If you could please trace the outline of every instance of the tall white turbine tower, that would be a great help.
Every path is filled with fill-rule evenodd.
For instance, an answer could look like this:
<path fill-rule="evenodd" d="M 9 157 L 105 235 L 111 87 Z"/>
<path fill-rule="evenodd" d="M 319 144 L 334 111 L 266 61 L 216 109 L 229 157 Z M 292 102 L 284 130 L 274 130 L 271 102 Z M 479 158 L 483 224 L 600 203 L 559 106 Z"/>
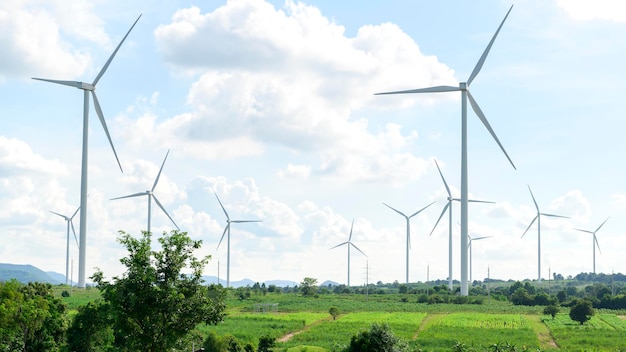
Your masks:
<path fill-rule="evenodd" d="M 472 275 L 473 270 L 472 267 L 472 242 L 475 241 L 484 239 L 492 237 L 493 236 L 487 236 L 472 238 L 472 237 L 468 235 L 469 259 L 470 267 L 469 274 L 469 278 L 470 282 L 473 282 Z"/>
<path fill-rule="evenodd" d="M 87 211 L 88 175 L 88 143 L 89 121 L 88 117 L 90 104 L 89 101 L 89 92 L 93 97 L 94 103 L 94 107 L 113 151 L 119 167 L 122 170 L 121 164 L 114 147 L 105 121 L 103 113 L 95 92 L 96 85 L 106 71 L 111 62 L 121 46 L 141 16 L 141 14 L 130 28 L 116 48 L 92 83 L 35 78 L 33 79 L 74 87 L 83 90 L 83 122 L 82 145 L 81 183 L 80 206 L 81 210 L 80 215 L 80 233 L 78 287 L 85 288 L 86 264 Z"/>
<path fill-rule="evenodd" d="M 608 220 L 610 218 L 608 218 L 594 231 L 592 231 L 580 229 L 575 229 L 575 230 L 592 234 L 592 240 L 593 260 L 593 273 L 596 274 L 596 256 L 595 251 L 596 245 L 598 249 L 601 253 L 598 241 L 596 235 L 596 234 Z"/>
<path fill-rule="evenodd" d="M 216 193 L 214 193 L 227 219 L 227 224 L 225 228 L 222 236 L 218 244 L 217 248 L 218 250 L 226 233 L 227 235 L 227 279 L 227 283 L 226 287 L 229 287 L 230 281 L 230 231 L 231 223 L 240 223 L 257 222 L 261 222 L 261 220 L 231 220 L 227 212 Z"/>
<path fill-rule="evenodd" d="M 528 186 L 529 190 L 535 206 L 537 214 L 533 219 L 521 237 L 522 239 L 536 220 L 537 221 L 538 233 L 538 282 L 541 282 L 541 216 L 553 217 L 560 218 L 569 218 L 569 217 L 551 214 L 545 213 L 540 212 L 539 208 L 531 189 L 529 185 Z"/>
<path fill-rule="evenodd" d="M 165 214 L 171 221 L 178 230 L 179 228 L 173 219 L 165 209 L 154 193 L 154 191 L 157 185 L 162 171 L 165 163 L 169 154 L 169 150 L 168 150 L 158 173 L 151 189 L 146 191 L 124 196 L 113 198 L 110 200 L 115 200 L 143 196 L 148 196 L 148 207 L 147 230 L 151 234 L 151 210 L 152 198 L 158 206 Z"/>
<path fill-rule="evenodd" d="M 348 261 L 347 280 L 347 286 L 350 287 L 350 247 L 352 246 L 365 256 L 367 257 L 367 255 L 351 242 L 351 240 L 353 232 L 353 227 L 354 221 L 353 219 L 351 227 L 348 241 L 339 244 L 329 249 L 333 249 L 339 247 L 343 245 L 347 245 L 347 257 Z"/>
<path fill-rule="evenodd" d="M 378 93 L 376 95 L 387 94 L 433 93 L 459 91 L 461 91 L 462 129 L 461 133 L 462 137 L 461 158 L 461 295 L 467 296 L 469 291 L 468 278 L 468 174 L 467 147 L 467 100 L 469 100 L 471 107 L 495 140 L 513 167 L 515 166 L 497 137 L 482 111 L 470 93 L 469 88 L 472 82 L 480 71 L 493 44 L 499 32 L 513 7 L 512 5 L 474 68 L 467 82 L 460 82 L 458 87 L 450 86 L 436 86 L 427 88 Z"/>
<path fill-rule="evenodd" d="M 78 207 L 72 216 L 67 216 L 50 210 L 50 212 L 64 218 L 67 224 L 66 248 L 66 271 L 65 273 L 66 283 L 64 284 L 69 285 L 69 254 L 70 232 L 70 227 L 71 229 L 77 244 L 78 248 L 80 248 L 78 241 L 76 237 L 76 234 L 73 223 L 73 219 L 76 215 L 80 209 L 80 207 Z"/>
<path fill-rule="evenodd" d="M 446 181 L 436 160 L 434 160 L 448 195 L 447 202 L 442 211 L 440 216 L 433 227 L 430 234 L 431 236 L 438 224 L 443 217 L 447 210 L 449 217 L 449 272 L 448 276 L 449 286 L 449 290 L 452 291 L 453 289 L 453 240 L 452 235 L 453 231 L 452 218 L 452 205 L 453 201 L 460 201 L 460 198 L 453 198 L 449 187 Z M 495 202 L 478 200 L 468 199 L 468 202 L 473 203 L 487 203 L 492 204 Z"/>
<path fill-rule="evenodd" d="M 433 204 L 435 203 L 433 202 L 428 205 L 414 213 L 408 216 L 396 209 L 384 203 L 383 204 L 397 213 L 403 216 L 406 220 L 406 228 L 407 232 L 406 239 L 406 284 L 410 283 L 409 282 L 409 251 L 411 246 L 410 237 L 410 219 L 418 214 Z"/>

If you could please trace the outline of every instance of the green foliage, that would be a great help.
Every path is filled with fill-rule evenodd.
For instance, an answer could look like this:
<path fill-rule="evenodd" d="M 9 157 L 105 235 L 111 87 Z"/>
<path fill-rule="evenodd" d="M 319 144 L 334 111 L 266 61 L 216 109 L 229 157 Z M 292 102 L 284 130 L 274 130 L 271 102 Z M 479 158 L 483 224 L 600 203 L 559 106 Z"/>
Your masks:
<path fill-rule="evenodd" d="M 271 348 L 275 346 L 275 339 L 276 338 L 265 335 L 260 337 L 257 351 L 260 352 L 271 352 L 272 350 Z"/>
<path fill-rule="evenodd" d="M 585 300 L 578 300 L 576 304 L 571 307 L 569 315 L 571 319 L 578 322 L 582 325 L 587 321 L 591 319 L 595 312 L 590 302 Z"/>
<path fill-rule="evenodd" d="M 300 292 L 301 290 L 303 296 L 309 297 L 310 296 L 314 296 L 317 292 L 317 279 L 308 277 L 305 277 L 301 283 L 300 286 Z"/>
<path fill-rule="evenodd" d="M 5 351 L 58 351 L 64 341 L 64 335 L 67 328 L 66 313 L 66 308 L 60 299 L 54 297 L 51 284 L 41 283 L 30 283 L 26 285 L 21 284 L 15 280 L 0 283 L 0 350 Z"/>
<path fill-rule="evenodd" d="M 109 305 L 115 339 L 114 345 L 121 349 L 149 351 L 164 351 L 174 348 L 198 323 L 215 324 L 223 319 L 223 305 L 215 306 L 223 297 L 218 288 L 207 289 L 202 283 L 202 271 L 209 258 L 197 259 L 192 253 L 201 247 L 201 241 L 191 240 L 185 232 L 173 231 L 169 234 L 165 233 L 158 240 L 161 250 L 153 251 L 151 247 L 151 233 L 143 232 L 142 237 L 137 239 L 121 231 L 118 241 L 128 249 L 128 255 L 119 261 L 127 268 L 122 277 L 114 277 L 111 282 L 104 279 L 104 274 L 99 270 L 91 277 L 102 293 L 103 300 Z M 192 269 L 190 274 L 182 272 L 187 268 Z"/>
<path fill-rule="evenodd" d="M 70 297 L 70 295 L 69 291 L 65 290 L 63 290 L 61 294 L 61 296 L 65 298 Z"/>
<path fill-rule="evenodd" d="M 552 316 L 552 318 L 553 320 L 560 310 L 556 305 L 549 305 L 545 307 L 543 311 L 543 314 Z"/>
<path fill-rule="evenodd" d="M 345 350 L 345 352 L 399 352 L 408 350 L 407 344 L 393 334 L 388 324 L 382 324 L 374 323 L 371 327 L 369 331 L 363 331 L 352 337 L 349 345 Z"/>
<path fill-rule="evenodd" d="M 113 335 L 113 331 L 109 314 L 109 305 L 101 300 L 97 300 L 79 308 L 77 313 L 73 318 L 72 323 L 67 332 L 67 343 L 69 352 L 91 352 L 108 351 L 112 350 L 114 340 Z"/>

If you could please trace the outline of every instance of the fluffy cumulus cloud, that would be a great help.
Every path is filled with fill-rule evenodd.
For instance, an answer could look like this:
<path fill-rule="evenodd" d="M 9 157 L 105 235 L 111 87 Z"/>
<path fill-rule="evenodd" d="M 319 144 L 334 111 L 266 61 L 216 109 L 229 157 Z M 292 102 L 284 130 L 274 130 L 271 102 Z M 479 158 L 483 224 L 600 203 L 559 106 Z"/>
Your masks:
<path fill-rule="evenodd" d="M 402 131 L 399 125 L 388 125 L 381 131 L 370 131 L 367 121 L 357 116 L 364 109 L 406 105 L 410 98 L 378 99 L 371 94 L 393 83 L 393 88 L 421 85 L 454 84 L 453 72 L 434 57 L 424 56 L 413 40 L 392 23 L 360 27 L 355 37 L 346 36 L 344 28 L 328 19 L 316 7 L 288 1 L 281 10 L 261 0 L 233 0 L 207 14 L 197 7 L 179 10 L 173 15 L 170 23 L 159 26 L 154 33 L 157 44 L 165 60 L 178 70 L 198 77 L 188 92 L 189 112 L 180 114 L 158 124 L 148 117 L 143 120 L 150 124 L 155 136 L 173 141 L 183 139 L 179 148 L 199 158 L 229 158 L 264 154 L 270 145 L 317 156 L 318 166 L 300 164 L 298 169 L 288 165 L 279 175 L 301 177 L 312 173 L 346 175 L 365 180 L 389 178 L 402 181 L 406 176 L 419 177 L 424 162 L 406 151 L 418 135 L 413 131 Z"/>
<path fill-rule="evenodd" d="M 558 6 L 562 8 L 566 13 L 574 19 L 582 21 L 597 20 L 607 20 L 619 22 L 623 22 L 626 21 L 626 3 L 621 0 L 598 0 L 594 1 L 578 0 L 557 0 Z"/>
<path fill-rule="evenodd" d="M 69 2 L 61 1 L 28 0 L 24 1 L 4 1 L 0 3 L 0 45 L 3 49 L 3 54 L 0 60 L 0 79 L 23 75 L 45 75 L 69 79 L 80 76 L 89 66 L 91 62 L 91 56 L 81 49 L 80 43 L 85 43 L 110 46 L 109 39 L 104 30 L 104 25 L 102 21 L 95 13 L 90 2 L 82 0 Z"/>

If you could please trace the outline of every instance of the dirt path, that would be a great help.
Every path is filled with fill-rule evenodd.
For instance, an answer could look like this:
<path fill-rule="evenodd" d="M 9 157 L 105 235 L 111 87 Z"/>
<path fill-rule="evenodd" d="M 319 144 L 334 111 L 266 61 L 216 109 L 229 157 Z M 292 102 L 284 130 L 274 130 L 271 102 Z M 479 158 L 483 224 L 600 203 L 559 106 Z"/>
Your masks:
<path fill-rule="evenodd" d="M 305 331 L 306 331 L 312 327 L 319 324 L 323 322 L 332 320 L 332 316 L 324 318 L 315 321 L 310 324 L 305 326 L 303 329 L 293 332 L 287 334 L 277 339 L 276 342 L 285 342 L 289 341 L 292 337 Z"/>
<path fill-rule="evenodd" d="M 531 327 L 536 334 L 540 344 L 540 348 L 545 349 L 552 348 L 550 349 L 559 348 L 550 332 L 548 328 L 542 321 L 542 315 L 525 315 L 526 319 L 530 322 Z"/>
<path fill-rule="evenodd" d="M 416 340 L 420 332 L 423 331 L 430 322 L 434 320 L 438 320 L 442 318 L 448 314 L 443 313 L 439 313 L 431 314 L 430 313 L 422 320 L 418 329 L 415 333 L 411 339 Z"/>

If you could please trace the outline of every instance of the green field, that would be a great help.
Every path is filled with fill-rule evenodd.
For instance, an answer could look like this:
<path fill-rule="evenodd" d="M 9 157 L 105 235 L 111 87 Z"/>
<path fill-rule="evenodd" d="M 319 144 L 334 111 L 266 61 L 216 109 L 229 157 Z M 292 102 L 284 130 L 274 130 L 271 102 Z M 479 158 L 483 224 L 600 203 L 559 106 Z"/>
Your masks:
<path fill-rule="evenodd" d="M 242 345 L 249 343 L 256 345 L 259 337 L 266 335 L 277 339 L 276 352 L 303 352 L 338 351 L 349 343 L 351 337 L 361 331 L 366 331 L 375 323 L 387 323 L 394 334 L 405 341 L 416 351 L 444 351 L 463 350 L 458 347 L 463 345 L 466 351 L 499 351 L 497 345 L 513 345 L 520 351 L 626 351 L 626 318 L 618 313 L 602 310 L 583 326 L 569 319 L 567 308 L 562 307 L 555 319 L 542 314 L 543 307 L 514 306 L 510 303 L 487 299 L 483 304 L 433 304 L 417 303 L 413 295 L 388 294 L 374 295 L 323 295 L 307 298 L 294 294 L 281 294 L 253 295 L 246 299 L 239 299 L 234 291 L 229 294 L 227 315 L 222 323 L 215 326 L 198 325 L 197 332 L 203 337 L 212 332 L 219 336 L 234 335 Z M 71 310 L 88 301 L 100 297 L 97 289 L 85 290 L 75 289 L 70 297 L 63 298 Z M 341 313 L 334 321 L 329 312 L 330 307 L 337 307 Z M 269 312 L 260 312 L 259 306 L 270 307 Z"/>

